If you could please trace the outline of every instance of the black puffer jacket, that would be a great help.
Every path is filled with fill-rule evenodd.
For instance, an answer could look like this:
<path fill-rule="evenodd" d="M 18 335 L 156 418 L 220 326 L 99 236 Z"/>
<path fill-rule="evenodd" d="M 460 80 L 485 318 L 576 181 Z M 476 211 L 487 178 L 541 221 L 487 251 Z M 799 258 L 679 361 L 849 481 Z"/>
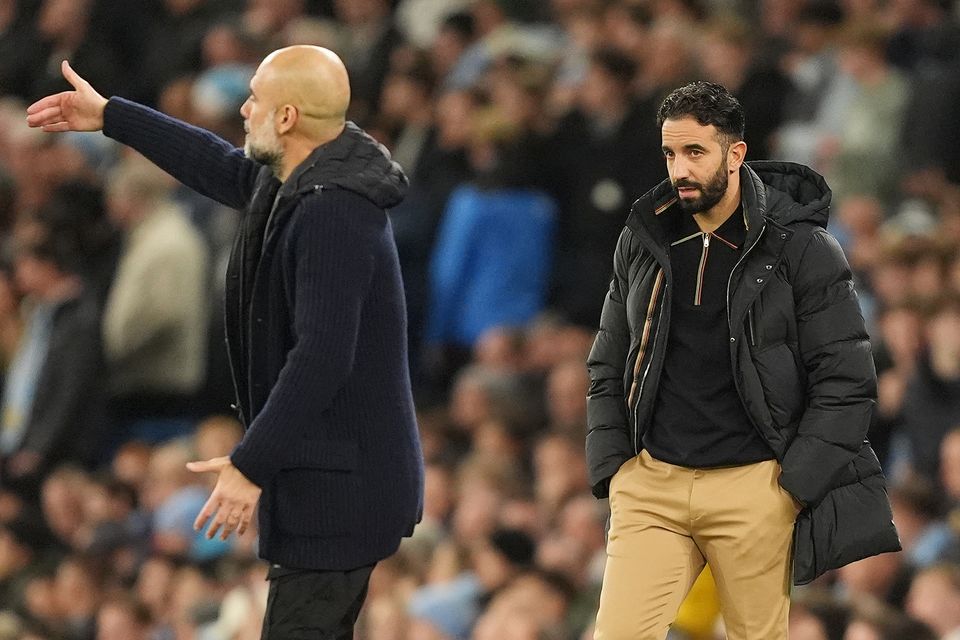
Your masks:
<path fill-rule="evenodd" d="M 900 548 L 879 463 L 865 438 L 876 396 L 876 379 L 868 340 L 846 260 L 836 240 L 825 231 L 831 194 L 822 177 L 802 165 L 758 161 L 741 168 L 742 197 L 747 223 L 746 248 L 729 281 L 727 299 L 731 362 L 739 396 L 752 421 L 773 450 L 782 467 L 781 485 L 808 507 L 801 512 L 796 527 L 794 581 L 800 585 L 829 570 L 861 558 Z M 658 216 L 678 214 L 674 191 L 666 180 L 636 202 L 619 239 L 614 258 L 614 274 L 604 305 L 599 331 L 588 361 L 592 381 L 588 399 L 587 463 L 595 496 L 606 497 L 610 478 L 625 461 L 639 453 L 643 432 L 650 419 L 663 365 L 670 320 L 671 271 L 668 252 Z"/>

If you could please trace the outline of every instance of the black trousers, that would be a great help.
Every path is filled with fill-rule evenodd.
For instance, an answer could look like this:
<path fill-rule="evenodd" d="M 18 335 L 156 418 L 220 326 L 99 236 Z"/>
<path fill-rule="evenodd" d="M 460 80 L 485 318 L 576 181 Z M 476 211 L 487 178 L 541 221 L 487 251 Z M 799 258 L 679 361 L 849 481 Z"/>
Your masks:
<path fill-rule="evenodd" d="M 373 565 L 348 571 L 309 571 L 288 569 L 273 564 L 266 577 L 270 582 L 267 605 L 262 630 L 261 640 L 353 640 L 353 629 L 366 596 Z"/>

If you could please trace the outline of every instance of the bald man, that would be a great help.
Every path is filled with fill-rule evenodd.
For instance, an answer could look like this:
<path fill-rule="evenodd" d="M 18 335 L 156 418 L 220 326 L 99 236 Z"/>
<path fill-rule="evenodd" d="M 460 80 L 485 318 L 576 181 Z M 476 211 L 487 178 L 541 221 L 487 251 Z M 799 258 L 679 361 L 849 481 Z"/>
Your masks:
<path fill-rule="evenodd" d="M 243 213 L 227 273 L 226 326 L 238 413 L 247 430 L 230 456 L 189 464 L 191 471 L 218 473 L 217 484 L 194 524 L 211 536 L 243 535 L 257 510 L 260 556 L 270 563 L 270 593 L 262 638 L 351 638 L 373 566 L 396 550 L 402 537 L 410 535 L 422 511 L 423 469 L 407 367 L 405 306 L 397 256 L 386 210 L 401 201 L 408 182 L 400 168 L 374 140 L 344 117 L 350 100 L 349 80 L 342 62 L 333 52 L 318 47 L 296 46 L 275 51 L 263 61 L 250 83 L 250 95 L 241 109 L 247 135 L 243 151 L 210 133 L 121 98 L 104 99 L 64 61 L 62 71 L 74 90 L 43 98 L 28 108 L 28 124 L 49 131 L 99 131 L 135 149 L 188 186 Z"/>

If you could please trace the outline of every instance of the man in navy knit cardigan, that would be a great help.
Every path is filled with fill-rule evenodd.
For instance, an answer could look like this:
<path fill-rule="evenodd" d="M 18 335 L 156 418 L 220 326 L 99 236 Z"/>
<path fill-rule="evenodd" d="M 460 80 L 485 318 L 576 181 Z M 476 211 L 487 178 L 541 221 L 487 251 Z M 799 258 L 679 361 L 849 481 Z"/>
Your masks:
<path fill-rule="evenodd" d="M 403 288 L 391 229 L 385 210 L 401 202 L 408 180 L 382 147 L 345 117 L 351 94 L 346 70 L 337 55 L 319 47 L 295 46 L 275 51 L 263 61 L 250 83 L 250 95 L 241 109 L 247 134 L 243 151 L 212 134 L 121 98 L 104 99 L 64 61 L 61 71 L 75 89 L 45 98 L 28 107 L 28 124 L 50 132 L 103 130 L 104 134 L 135 149 L 188 186 L 244 213 L 228 267 L 226 309 L 227 339 L 239 411 L 247 432 L 231 456 L 189 464 L 192 471 L 218 473 L 217 485 L 195 522 L 198 529 L 210 522 L 207 537 L 244 533 L 258 505 L 259 555 L 271 563 L 268 607 L 263 629 L 263 638 L 350 638 L 374 564 L 395 552 L 402 537 L 410 535 L 422 511 L 423 471 L 408 372 Z"/>

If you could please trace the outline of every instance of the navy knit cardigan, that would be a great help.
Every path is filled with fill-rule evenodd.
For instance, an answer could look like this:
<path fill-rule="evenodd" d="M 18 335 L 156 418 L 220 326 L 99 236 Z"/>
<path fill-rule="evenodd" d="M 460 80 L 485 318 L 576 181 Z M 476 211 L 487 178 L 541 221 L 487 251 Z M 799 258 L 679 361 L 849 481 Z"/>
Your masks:
<path fill-rule="evenodd" d="M 317 148 L 282 185 L 272 173 L 217 136 L 131 102 L 113 97 L 105 107 L 104 134 L 132 147 L 191 188 L 243 213 L 227 276 L 226 321 L 231 364 L 246 436 L 230 457 L 237 468 L 263 490 L 259 506 L 260 556 L 285 567 L 318 570 L 346 570 L 374 563 L 395 552 L 402 537 L 410 535 L 422 512 L 423 467 L 408 373 L 404 295 L 392 230 L 385 210 L 401 201 L 407 183 L 404 174 L 380 145 L 350 122 L 338 138 Z"/>

